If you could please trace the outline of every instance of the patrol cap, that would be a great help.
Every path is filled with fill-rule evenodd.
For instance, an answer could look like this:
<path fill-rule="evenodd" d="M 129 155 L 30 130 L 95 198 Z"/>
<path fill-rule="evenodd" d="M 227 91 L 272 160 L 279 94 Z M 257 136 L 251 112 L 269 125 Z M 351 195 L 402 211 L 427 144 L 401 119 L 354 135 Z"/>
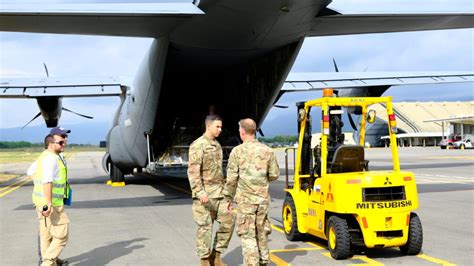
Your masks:
<path fill-rule="evenodd" d="M 63 128 L 64 127 L 55 127 L 51 129 L 50 134 L 53 135 L 66 135 L 70 133 L 71 131 L 71 130 Z"/>

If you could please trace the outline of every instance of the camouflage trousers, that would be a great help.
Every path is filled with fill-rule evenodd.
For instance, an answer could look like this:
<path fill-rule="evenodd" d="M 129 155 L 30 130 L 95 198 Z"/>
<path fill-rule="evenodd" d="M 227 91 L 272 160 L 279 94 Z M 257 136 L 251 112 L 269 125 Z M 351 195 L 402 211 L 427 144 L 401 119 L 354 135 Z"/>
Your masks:
<path fill-rule="evenodd" d="M 271 233 L 271 225 L 268 216 L 269 204 L 239 204 L 237 208 L 237 233 L 241 239 L 242 245 L 242 252 L 244 260 L 244 265 L 259 265 L 259 263 L 269 263 L 268 235 Z"/>
<path fill-rule="evenodd" d="M 221 253 L 223 253 L 227 248 L 231 238 L 234 228 L 234 218 L 233 213 L 227 211 L 227 202 L 223 199 L 209 199 L 208 204 L 203 204 L 196 198 L 193 202 L 193 217 L 198 226 L 196 238 L 197 254 L 199 258 L 208 258 L 213 249 Z M 216 232 L 211 249 L 213 226 L 214 221 L 218 221 L 219 226 Z"/>

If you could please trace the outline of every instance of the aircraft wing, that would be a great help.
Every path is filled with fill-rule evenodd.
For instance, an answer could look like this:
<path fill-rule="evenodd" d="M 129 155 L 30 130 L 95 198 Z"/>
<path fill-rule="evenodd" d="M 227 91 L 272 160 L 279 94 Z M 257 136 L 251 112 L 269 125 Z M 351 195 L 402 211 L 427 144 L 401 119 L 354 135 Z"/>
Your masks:
<path fill-rule="evenodd" d="M 406 85 L 429 84 L 455 83 L 464 82 L 474 82 L 474 72 L 466 71 L 464 72 L 337 72 L 325 73 L 321 72 L 307 73 L 290 73 L 283 85 L 281 90 L 286 92 L 297 91 L 320 90 L 324 88 L 349 88 L 366 87 L 385 86 Z"/>
<path fill-rule="evenodd" d="M 342 14 L 336 11 L 327 8 L 312 20 L 311 29 L 308 36 L 320 36 L 343 35 L 353 34 L 376 33 L 398 32 L 449 29 L 474 28 L 474 13 L 416 13 L 394 14 Z"/>
<path fill-rule="evenodd" d="M 116 36 L 149 37 L 158 37 L 166 34 L 184 20 L 205 13 L 192 3 L 95 3 L 68 4 L 0 4 L 0 31 L 51 33 L 59 33 Z"/>
<path fill-rule="evenodd" d="M 115 96 L 120 95 L 126 86 L 117 78 L 53 78 L 47 77 L 49 78 L 42 78 L 30 79 L 22 78 L 0 79 L 0 98 L 33 98 L 49 96 L 68 97 L 85 97 L 108 96 Z"/>

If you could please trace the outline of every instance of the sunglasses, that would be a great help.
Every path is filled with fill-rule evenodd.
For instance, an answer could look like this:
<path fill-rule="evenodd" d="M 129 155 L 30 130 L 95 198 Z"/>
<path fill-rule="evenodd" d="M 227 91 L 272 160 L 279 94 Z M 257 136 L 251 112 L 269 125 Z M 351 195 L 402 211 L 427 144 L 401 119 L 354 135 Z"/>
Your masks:
<path fill-rule="evenodd" d="M 65 141 L 55 141 L 52 143 L 58 144 L 62 146 L 63 145 L 65 145 Z"/>

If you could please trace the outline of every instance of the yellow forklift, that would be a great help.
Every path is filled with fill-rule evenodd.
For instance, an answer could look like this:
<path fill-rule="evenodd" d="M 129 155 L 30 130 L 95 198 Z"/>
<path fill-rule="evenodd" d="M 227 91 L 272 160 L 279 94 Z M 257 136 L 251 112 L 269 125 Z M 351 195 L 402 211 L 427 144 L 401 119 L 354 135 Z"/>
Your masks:
<path fill-rule="evenodd" d="M 403 254 L 417 255 L 422 249 L 423 235 L 421 222 L 414 210 L 418 208 L 418 197 L 414 173 L 399 170 L 400 166 L 396 138 L 396 121 L 392 106 L 391 97 L 334 97 L 331 89 L 324 89 L 322 98 L 298 103 L 298 119 L 299 141 L 294 160 L 294 176 L 291 183 L 288 173 L 288 148 L 286 152 L 286 196 L 282 210 L 283 227 L 288 240 L 296 241 L 308 234 L 327 240 L 331 256 L 335 259 L 345 259 L 351 256 L 356 249 L 373 248 L 399 247 Z M 385 107 L 388 117 L 388 133 L 390 137 L 390 146 L 394 170 L 380 171 L 369 171 L 369 163 L 364 156 L 364 143 L 366 124 L 375 122 L 375 110 L 369 110 L 369 105 L 380 104 Z M 358 145 L 345 145 L 342 130 L 342 113 L 348 110 L 362 115 Z M 312 150 L 311 145 L 311 109 L 320 109 L 321 119 L 321 142 Z"/>

